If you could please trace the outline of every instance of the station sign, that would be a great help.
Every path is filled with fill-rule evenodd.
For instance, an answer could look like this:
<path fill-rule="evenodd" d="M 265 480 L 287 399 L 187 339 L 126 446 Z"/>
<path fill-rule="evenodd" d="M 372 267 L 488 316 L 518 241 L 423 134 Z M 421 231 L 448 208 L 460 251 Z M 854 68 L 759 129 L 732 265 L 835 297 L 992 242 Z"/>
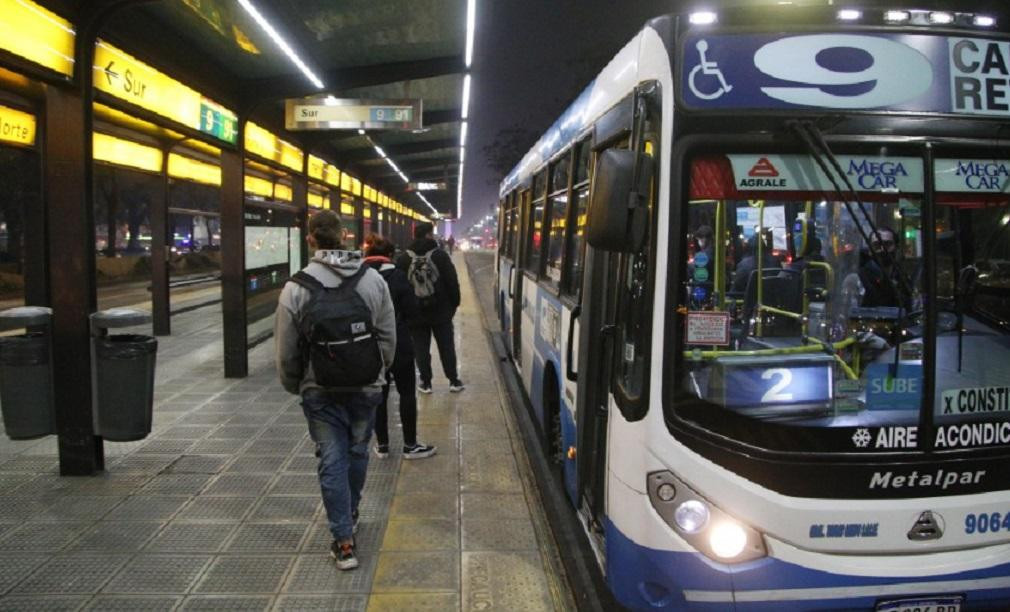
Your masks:
<path fill-rule="evenodd" d="M 0 0 L 0 48 L 35 63 L 55 71 L 67 77 L 72 77 L 74 68 L 74 46 L 75 34 L 71 23 L 58 15 L 29 0 Z"/>
<path fill-rule="evenodd" d="M 732 167 L 736 189 L 740 191 L 832 191 L 834 187 L 829 179 L 811 157 L 806 155 L 744 154 L 728 155 Z M 923 193 L 923 164 L 920 157 L 887 157 L 838 155 L 837 160 L 854 188 L 861 192 Z"/>
<path fill-rule="evenodd" d="M 447 189 L 447 184 L 444 182 L 411 182 L 408 186 L 408 191 L 439 191 Z"/>
<path fill-rule="evenodd" d="M 35 117 L 31 114 L 0 105 L 0 142 L 11 143 L 30 146 L 35 144 L 36 124 Z"/>
<path fill-rule="evenodd" d="M 238 136 L 238 118 L 233 112 L 205 97 L 200 93 L 129 55 L 106 42 L 99 40 L 96 45 L 93 72 L 93 82 L 95 88 L 117 98 L 230 144 L 236 144 Z"/>
<path fill-rule="evenodd" d="M 337 98 L 330 96 L 316 96 L 307 98 L 289 99 L 285 101 L 285 127 L 289 130 L 342 130 L 365 129 L 415 130 L 422 128 L 422 101 L 418 99 L 398 99 L 392 100 Z"/>
<path fill-rule="evenodd" d="M 678 80 L 681 98 L 687 106 L 697 109 L 815 109 L 900 111 L 1000 117 L 1010 117 L 1010 94 L 1007 89 L 1010 61 L 1010 45 L 1005 41 L 972 36 L 949 36 L 913 33 L 849 32 L 727 34 L 703 33 L 685 38 L 676 63 L 683 67 Z"/>

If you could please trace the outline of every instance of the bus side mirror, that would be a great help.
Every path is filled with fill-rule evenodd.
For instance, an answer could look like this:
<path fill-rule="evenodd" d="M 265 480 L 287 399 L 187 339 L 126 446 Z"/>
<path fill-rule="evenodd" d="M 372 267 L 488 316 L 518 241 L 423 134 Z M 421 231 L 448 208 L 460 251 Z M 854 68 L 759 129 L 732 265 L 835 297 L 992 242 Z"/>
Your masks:
<path fill-rule="evenodd" d="M 652 182 L 652 159 L 644 154 L 639 157 L 639 179 L 637 187 L 634 178 L 636 155 L 634 151 L 619 149 L 609 149 L 602 152 L 597 159 L 588 211 L 586 236 L 588 244 L 597 249 L 615 252 L 637 252 L 641 247 L 646 235 L 648 210 L 642 202 L 648 195 Z"/>

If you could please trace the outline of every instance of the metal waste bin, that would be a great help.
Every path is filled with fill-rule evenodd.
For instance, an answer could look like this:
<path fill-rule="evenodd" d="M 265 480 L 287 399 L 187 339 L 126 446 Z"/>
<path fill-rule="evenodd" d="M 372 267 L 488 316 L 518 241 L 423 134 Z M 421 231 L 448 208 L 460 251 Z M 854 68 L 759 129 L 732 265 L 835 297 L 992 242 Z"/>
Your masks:
<path fill-rule="evenodd" d="M 0 312 L 0 327 L 3 331 L 25 328 L 30 330 L 25 334 L 0 338 L 0 405 L 6 434 L 13 439 L 32 439 L 55 433 L 55 416 L 53 398 L 53 382 L 51 352 L 51 324 L 52 312 L 50 308 L 29 306 L 9 309 Z M 31 331 L 32 328 L 46 331 Z"/>
<path fill-rule="evenodd" d="M 151 432 L 152 420 L 157 340 L 152 336 L 136 334 L 109 334 L 107 330 L 145 324 L 151 321 L 151 313 L 127 308 L 118 308 L 97 312 L 91 315 L 94 357 L 93 383 L 95 391 L 94 434 L 111 441 L 132 441 L 142 439 Z"/>

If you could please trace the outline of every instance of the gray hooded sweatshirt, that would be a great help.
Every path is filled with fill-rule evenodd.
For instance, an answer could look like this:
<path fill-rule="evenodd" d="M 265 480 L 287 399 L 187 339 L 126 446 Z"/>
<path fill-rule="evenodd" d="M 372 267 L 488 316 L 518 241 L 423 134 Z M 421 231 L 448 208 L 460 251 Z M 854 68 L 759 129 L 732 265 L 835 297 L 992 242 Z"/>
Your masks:
<path fill-rule="evenodd" d="M 274 333 L 277 369 L 284 389 L 293 394 L 299 394 L 310 388 L 321 388 L 315 381 L 310 363 L 305 361 L 299 347 L 299 336 L 298 323 L 311 295 L 309 290 L 294 282 L 288 282 L 281 292 L 276 313 Z M 373 326 L 385 366 L 389 366 L 394 361 L 396 344 L 396 324 L 393 304 L 386 283 L 378 272 L 369 268 L 354 287 L 371 312 Z M 304 271 L 318 280 L 325 287 L 337 287 L 348 277 L 356 273 L 363 263 L 359 252 L 333 250 L 318 250 Z M 380 390 L 385 380 L 385 367 L 377 380 L 367 387 L 351 389 L 340 389 L 341 391 Z"/>

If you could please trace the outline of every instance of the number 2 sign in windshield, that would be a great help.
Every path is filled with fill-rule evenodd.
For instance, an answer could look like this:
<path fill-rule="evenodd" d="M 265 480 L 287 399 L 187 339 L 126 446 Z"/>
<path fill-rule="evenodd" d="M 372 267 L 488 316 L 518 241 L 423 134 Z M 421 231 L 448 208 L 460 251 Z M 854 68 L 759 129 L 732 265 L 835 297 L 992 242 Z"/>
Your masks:
<path fill-rule="evenodd" d="M 700 109 L 811 109 L 882 110 L 1002 116 L 1010 116 L 1010 43 L 977 38 L 916 35 L 860 34 L 824 34 L 791 35 L 710 35 L 689 37 L 683 44 L 680 64 L 682 100 L 690 107 Z"/>

